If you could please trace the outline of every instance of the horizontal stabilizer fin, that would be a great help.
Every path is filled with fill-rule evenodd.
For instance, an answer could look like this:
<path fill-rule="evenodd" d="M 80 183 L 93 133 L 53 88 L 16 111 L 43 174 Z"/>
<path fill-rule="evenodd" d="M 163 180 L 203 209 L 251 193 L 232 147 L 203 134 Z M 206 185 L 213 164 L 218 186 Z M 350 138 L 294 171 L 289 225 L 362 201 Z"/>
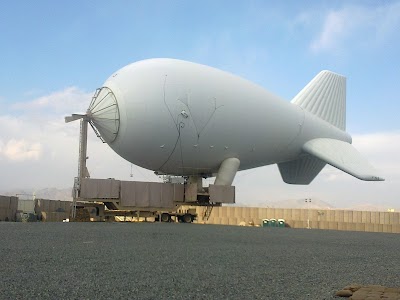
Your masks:
<path fill-rule="evenodd" d="M 279 163 L 278 165 L 282 178 L 285 183 L 292 184 L 306 185 L 310 184 L 315 177 L 316 177 L 326 164 L 325 162 L 313 156 L 307 155 L 296 160 L 282 163 Z"/>
<path fill-rule="evenodd" d="M 359 179 L 369 181 L 383 181 L 384 179 L 376 175 L 376 170 L 369 164 L 367 160 L 363 158 L 359 152 L 349 143 L 337 140 L 325 138 L 320 138 L 311 140 L 303 145 L 303 151 L 308 153 L 343 171 Z"/>

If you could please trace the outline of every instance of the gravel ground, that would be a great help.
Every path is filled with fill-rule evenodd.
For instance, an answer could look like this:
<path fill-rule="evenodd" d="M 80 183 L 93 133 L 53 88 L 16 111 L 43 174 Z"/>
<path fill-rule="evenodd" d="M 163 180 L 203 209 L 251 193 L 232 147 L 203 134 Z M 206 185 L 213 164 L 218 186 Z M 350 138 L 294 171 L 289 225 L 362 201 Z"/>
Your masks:
<path fill-rule="evenodd" d="M 400 234 L 368 233 L 276 228 L 261 228 L 213 225 L 146 223 L 4 223 L 0 224 L 0 299 L 204 299 L 333 299 L 336 291 L 351 283 L 368 284 L 379 284 L 392 287 L 400 287 Z"/>

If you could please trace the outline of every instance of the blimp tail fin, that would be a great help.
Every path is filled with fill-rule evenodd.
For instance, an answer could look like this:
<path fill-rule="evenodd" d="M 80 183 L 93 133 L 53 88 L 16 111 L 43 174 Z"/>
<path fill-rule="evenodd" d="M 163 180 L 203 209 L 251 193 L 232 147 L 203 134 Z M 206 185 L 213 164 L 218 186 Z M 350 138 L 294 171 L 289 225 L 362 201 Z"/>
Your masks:
<path fill-rule="evenodd" d="M 384 179 L 378 176 L 376 171 L 361 155 L 351 144 L 338 140 L 326 138 L 318 138 L 309 141 L 303 145 L 302 149 L 307 153 L 361 180 L 370 181 L 383 181 Z"/>
<path fill-rule="evenodd" d="M 346 122 L 346 79 L 344 76 L 328 71 L 322 71 L 310 81 L 293 99 L 291 102 L 299 106 L 335 126 L 342 130 L 345 130 Z"/>
<path fill-rule="evenodd" d="M 279 163 L 278 167 L 284 182 L 290 184 L 306 185 L 310 184 L 323 168 L 326 164 L 325 162 L 317 158 L 310 155 L 307 155 L 295 160 L 287 162 Z"/>

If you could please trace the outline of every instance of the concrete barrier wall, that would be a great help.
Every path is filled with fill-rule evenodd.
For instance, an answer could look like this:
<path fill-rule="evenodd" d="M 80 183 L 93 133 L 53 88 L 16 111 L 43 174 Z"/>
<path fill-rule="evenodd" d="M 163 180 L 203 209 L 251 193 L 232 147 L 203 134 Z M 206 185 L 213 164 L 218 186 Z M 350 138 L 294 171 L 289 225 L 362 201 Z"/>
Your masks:
<path fill-rule="evenodd" d="M 210 218 L 206 221 L 202 219 L 204 208 L 200 207 L 197 208 L 198 218 L 199 223 L 230 225 L 248 224 L 261 225 L 263 219 L 285 219 L 287 227 L 296 228 L 307 228 L 307 220 L 309 220 L 310 226 L 313 229 L 339 230 L 352 231 L 387 232 L 400 233 L 400 212 L 381 212 L 359 211 L 336 210 L 298 209 L 262 208 L 228 206 L 214 207 L 210 215 Z"/>
<path fill-rule="evenodd" d="M 64 201 L 43 199 L 35 199 L 35 201 L 26 201 L 22 200 L 19 206 L 19 201 L 18 197 L 10 196 L 0 196 L 0 221 L 16 221 L 16 214 L 18 210 L 28 212 L 33 212 L 33 211 L 45 221 L 61 221 L 69 216 L 71 211 L 71 206 L 72 202 L 68 201 Z"/>
<path fill-rule="evenodd" d="M 42 215 L 42 212 L 48 213 L 53 212 L 65 213 L 69 216 L 71 209 L 72 202 L 70 201 L 51 200 L 45 199 L 36 199 L 35 202 L 35 213 L 38 215 Z"/>
<path fill-rule="evenodd" d="M 31 200 L 23 200 L 19 199 L 18 202 L 18 211 L 26 213 L 34 213 L 35 203 L 35 201 Z"/>
<path fill-rule="evenodd" d="M 65 219 L 70 217 L 72 201 L 51 200 L 47 199 L 35 199 L 35 212 L 39 217 L 41 221 L 46 222 L 61 222 Z"/>
<path fill-rule="evenodd" d="M 16 219 L 16 214 L 18 207 L 18 198 L 13 196 L 0 196 L 0 221 L 15 221 Z"/>
<path fill-rule="evenodd" d="M 64 219 L 69 218 L 69 214 L 65 212 L 48 212 L 42 211 L 41 214 L 41 220 L 44 222 L 62 222 Z"/>

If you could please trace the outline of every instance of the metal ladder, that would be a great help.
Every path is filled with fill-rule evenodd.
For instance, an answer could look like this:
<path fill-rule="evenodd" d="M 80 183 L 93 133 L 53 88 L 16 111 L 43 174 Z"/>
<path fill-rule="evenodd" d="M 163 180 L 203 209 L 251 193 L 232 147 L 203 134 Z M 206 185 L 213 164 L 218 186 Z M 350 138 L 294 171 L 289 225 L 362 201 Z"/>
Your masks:
<path fill-rule="evenodd" d="M 203 221 L 208 221 L 209 218 L 211 214 L 212 210 L 214 206 L 212 205 L 209 205 L 205 206 L 203 213 Z"/>

